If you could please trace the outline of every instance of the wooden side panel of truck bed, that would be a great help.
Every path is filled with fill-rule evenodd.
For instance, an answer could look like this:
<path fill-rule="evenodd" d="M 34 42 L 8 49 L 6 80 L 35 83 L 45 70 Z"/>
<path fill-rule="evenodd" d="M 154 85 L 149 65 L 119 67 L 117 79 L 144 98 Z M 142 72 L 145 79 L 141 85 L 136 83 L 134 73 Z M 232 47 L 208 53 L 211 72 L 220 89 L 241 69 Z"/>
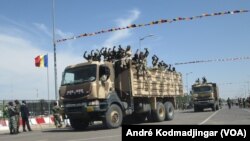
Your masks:
<path fill-rule="evenodd" d="M 141 75 L 138 79 L 137 76 L 137 70 L 133 68 L 131 71 L 132 75 L 131 77 L 132 81 L 133 93 L 132 91 L 133 96 L 137 97 L 146 96 L 150 96 L 148 97 L 155 96 L 159 97 L 162 96 L 162 97 L 169 96 L 169 97 L 174 96 L 183 95 L 183 90 L 182 77 L 181 73 L 176 72 L 162 71 L 156 69 L 148 70 L 144 77 L 142 76 Z"/>

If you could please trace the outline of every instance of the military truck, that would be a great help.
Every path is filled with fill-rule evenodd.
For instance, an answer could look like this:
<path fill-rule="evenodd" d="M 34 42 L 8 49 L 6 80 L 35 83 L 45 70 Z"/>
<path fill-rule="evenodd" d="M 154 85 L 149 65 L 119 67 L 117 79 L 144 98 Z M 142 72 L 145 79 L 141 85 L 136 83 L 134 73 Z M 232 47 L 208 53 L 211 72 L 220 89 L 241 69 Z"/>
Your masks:
<path fill-rule="evenodd" d="M 201 84 L 198 79 L 195 84 L 192 85 L 192 97 L 194 105 L 194 110 L 195 112 L 202 111 L 206 108 L 210 108 L 214 111 L 219 109 L 219 90 L 217 85 L 215 84 L 217 83 L 207 82 L 205 77 L 204 79 L 203 77 L 203 81 Z"/>
<path fill-rule="evenodd" d="M 182 76 L 180 72 L 156 69 L 149 69 L 147 68 L 143 74 L 138 74 L 138 65 L 131 59 L 127 60 L 128 67 L 124 68 L 121 67 L 121 60 L 112 61 L 90 61 L 66 67 L 63 73 L 62 81 L 59 92 L 62 105 L 65 113 L 69 119 L 72 127 L 76 130 L 81 130 L 89 126 L 89 123 L 96 121 L 101 121 L 108 128 L 117 128 L 122 124 L 124 120 L 131 119 L 142 122 L 147 120 L 155 122 L 160 122 L 166 120 L 172 120 L 174 116 L 175 97 L 183 94 Z"/>

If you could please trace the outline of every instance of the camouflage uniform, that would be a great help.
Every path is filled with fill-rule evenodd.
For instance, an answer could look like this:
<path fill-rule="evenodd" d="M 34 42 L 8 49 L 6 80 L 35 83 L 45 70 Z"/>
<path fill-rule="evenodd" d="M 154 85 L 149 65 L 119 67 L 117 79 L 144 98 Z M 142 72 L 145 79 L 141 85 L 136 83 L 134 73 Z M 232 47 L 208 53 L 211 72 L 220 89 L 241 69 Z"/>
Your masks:
<path fill-rule="evenodd" d="M 154 69 L 158 68 L 157 67 L 158 61 L 159 59 L 155 54 L 152 58 L 152 64 Z"/>
<path fill-rule="evenodd" d="M 123 52 L 121 56 L 122 56 L 121 61 L 121 67 L 126 69 L 129 63 L 129 61 L 131 58 L 132 52 L 130 48 L 130 46 L 128 46 L 126 50 Z"/>
<path fill-rule="evenodd" d="M 17 134 L 18 133 L 17 130 L 17 125 L 16 116 L 17 112 L 16 111 L 15 106 L 13 106 L 13 102 L 9 102 L 8 112 L 9 118 L 9 126 L 10 134 Z"/>
<path fill-rule="evenodd" d="M 19 132 L 20 120 L 20 109 L 21 105 L 20 105 L 19 101 L 15 100 L 15 105 L 16 103 L 15 109 L 17 113 L 16 114 L 16 120 L 17 124 L 16 122 L 17 129 L 17 132 Z"/>
<path fill-rule="evenodd" d="M 62 126 L 61 121 L 61 119 L 60 114 L 62 110 L 61 109 L 57 104 L 55 101 L 54 106 L 52 109 L 53 114 L 54 118 L 54 122 L 56 127 L 61 127 Z"/>

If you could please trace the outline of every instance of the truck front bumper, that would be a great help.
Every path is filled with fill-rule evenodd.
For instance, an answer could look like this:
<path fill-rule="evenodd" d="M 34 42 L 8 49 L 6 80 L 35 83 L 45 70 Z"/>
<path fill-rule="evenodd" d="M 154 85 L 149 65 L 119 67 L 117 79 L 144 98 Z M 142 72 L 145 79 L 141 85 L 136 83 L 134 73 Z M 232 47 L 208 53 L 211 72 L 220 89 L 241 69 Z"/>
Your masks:
<path fill-rule="evenodd" d="M 66 115 L 70 118 L 78 118 L 92 120 L 98 120 L 102 118 L 107 109 L 108 105 L 106 102 L 102 102 L 97 105 L 90 105 L 90 103 L 88 102 L 81 102 L 79 103 L 75 103 L 73 104 L 69 103 L 65 103 L 64 106 L 64 111 Z"/>
<path fill-rule="evenodd" d="M 210 108 L 214 107 L 214 101 L 208 101 L 210 100 L 206 101 L 194 101 L 194 105 L 195 107 L 204 108 Z"/>

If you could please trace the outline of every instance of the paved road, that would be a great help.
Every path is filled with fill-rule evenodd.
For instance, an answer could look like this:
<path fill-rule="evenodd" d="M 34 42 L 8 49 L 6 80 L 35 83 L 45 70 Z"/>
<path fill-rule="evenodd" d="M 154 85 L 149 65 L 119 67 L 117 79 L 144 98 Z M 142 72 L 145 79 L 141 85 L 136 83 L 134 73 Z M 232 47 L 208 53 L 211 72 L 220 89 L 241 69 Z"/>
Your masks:
<path fill-rule="evenodd" d="M 91 127 L 85 131 L 75 131 L 70 128 L 55 129 L 55 128 L 40 129 L 38 128 L 31 132 L 21 133 L 17 135 L 9 135 L 7 131 L 3 132 L 0 132 L 0 140 L 2 141 L 6 140 L 11 141 L 85 141 L 89 140 L 94 141 L 121 141 L 121 128 L 108 130 L 109 129 L 105 129 L 100 125 L 96 125 Z M 250 109 L 239 109 L 238 107 L 234 107 L 230 110 L 226 107 L 215 112 L 210 111 L 200 112 L 195 113 L 191 110 L 183 111 L 176 111 L 175 118 L 173 121 L 167 121 L 159 123 L 142 123 L 145 124 L 151 124 L 172 125 L 204 125 L 209 124 L 216 125 L 220 124 L 221 125 L 233 124 L 246 125 L 250 125 Z"/>

